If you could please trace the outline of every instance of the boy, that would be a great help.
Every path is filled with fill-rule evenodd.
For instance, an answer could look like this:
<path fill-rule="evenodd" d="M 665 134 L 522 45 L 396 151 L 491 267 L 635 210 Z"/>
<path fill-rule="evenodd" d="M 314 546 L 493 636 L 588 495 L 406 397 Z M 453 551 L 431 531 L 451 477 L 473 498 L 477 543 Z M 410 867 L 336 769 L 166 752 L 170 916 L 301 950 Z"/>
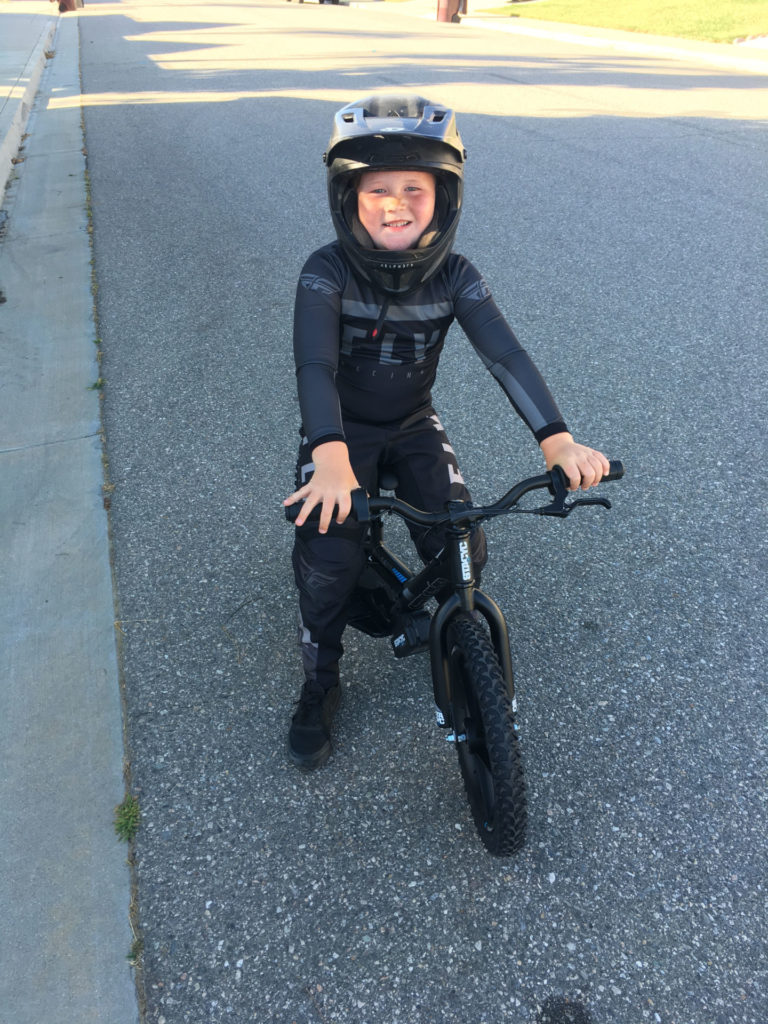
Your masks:
<path fill-rule="evenodd" d="M 360 527 L 349 517 L 352 489 L 375 490 L 379 467 L 391 466 L 399 477 L 397 496 L 420 509 L 441 510 L 448 500 L 469 499 L 454 453 L 431 404 L 431 390 L 446 333 L 455 318 L 540 445 L 548 468 L 560 464 L 572 489 L 593 487 L 609 469 L 603 454 L 575 442 L 543 380 L 497 308 L 480 274 L 467 260 L 451 251 L 461 210 L 465 152 L 451 110 L 420 97 L 378 95 L 353 103 L 339 111 L 325 158 L 331 213 L 338 240 L 316 251 L 304 265 L 297 290 L 293 341 L 303 426 L 295 489 L 283 504 L 304 503 L 297 519 L 293 563 L 301 611 L 300 639 L 305 681 L 288 736 L 289 757 L 302 768 L 319 768 L 330 755 L 330 726 L 341 697 L 339 671 L 346 607 L 363 564 Z M 426 562 L 444 546 L 440 533 L 412 528 L 411 533 L 421 558 Z M 473 534 L 472 555 L 476 574 L 486 562 L 485 538 L 480 528 Z M 314 507 L 320 506 L 319 526 L 305 522 Z"/>

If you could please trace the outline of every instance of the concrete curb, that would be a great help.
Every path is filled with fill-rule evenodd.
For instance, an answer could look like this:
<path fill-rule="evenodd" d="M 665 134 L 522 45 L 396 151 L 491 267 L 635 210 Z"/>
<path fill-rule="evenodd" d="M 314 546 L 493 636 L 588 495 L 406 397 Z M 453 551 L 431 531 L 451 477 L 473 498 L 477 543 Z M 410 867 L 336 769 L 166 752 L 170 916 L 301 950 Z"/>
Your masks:
<path fill-rule="evenodd" d="M 0 198 L 5 189 L 14 167 L 12 162 L 18 152 L 46 62 L 46 52 L 50 49 L 56 29 L 56 22 L 50 20 L 42 29 L 38 40 L 0 112 Z"/>
<path fill-rule="evenodd" d="M 6 912 L 0 935 L 0 1021 L 15 1024 L 138 1024 L 137 990 L 127 957 L 132 954 L 131 881 L 126 848 L 114 833 L 114 809 L 125 796 L 123 727 L 107 515 L 104 507 L 100 404 L 94 385 L 99 372 L 96 354 L 81 111 L 78 19 L 71 15 L 57 23 L 56 56 L 41 75 L 26 77 L 24 92 L 39 80 L 23 162 L 6 195 L 10 216 L 0 248 L 0 274 L 5 300 L 0 307 L 0 404 L 2 417 L 0 511 L 0 636 L 0 751 L 0 901 Z M 41 71 L 49 33 L 44 31 L 29 65 Z"/>

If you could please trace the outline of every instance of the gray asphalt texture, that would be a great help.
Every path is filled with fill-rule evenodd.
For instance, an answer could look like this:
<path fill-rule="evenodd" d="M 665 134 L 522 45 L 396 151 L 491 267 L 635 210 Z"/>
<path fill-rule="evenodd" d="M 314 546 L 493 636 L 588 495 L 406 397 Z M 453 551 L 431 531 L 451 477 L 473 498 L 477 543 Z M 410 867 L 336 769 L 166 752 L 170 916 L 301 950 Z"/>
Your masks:
<path fill-rule="evenodd" d="M 766 80 L 755 75 L 345 9 L 274 2 L 240 7 L 94 5 L 80 23 L 85 122 L 92 204 L 122 663 L 133 788 L 142 808 L 136 863 L 146 1021 L 378 1024 L 466 1021 L 475 1024 L 762 1024 L 766 1023 L 765 544 L 767 121 L 737 113 Z M 340 102 L 376 88 L 407 86 L 455 103 L 469 155 L 466 202 L 457 248 L 475 261 L 555 393 L 576 436 L 627 462 L 626 481 L 603 488 L 615 509 L 582 511 L 564 523 L 523 517 L 489 526 L 491 561 L 483 586 L 506 610 L 511 627 L 531 814 L 528 848 L 512 861 L 490 859 L 474 834 L 453 750 L 434 725 L 427 661 L 391 659 L 387 645 L 349 634 L 334 755 L 325 770 L 305 776 L 287 763 L 284 738 L 299 681 L 290 545 L 279 502 L 291 488 L 298 424 L 291 351 L 292 294 L 304 257 L 331 237 L 320 157 Z M 435 400 L 477 501 L 490 500 L 541 465 L 535 445 L 457 328 L 449 338 Z M 196 29 L 203 10 L 221 48 Z"/>

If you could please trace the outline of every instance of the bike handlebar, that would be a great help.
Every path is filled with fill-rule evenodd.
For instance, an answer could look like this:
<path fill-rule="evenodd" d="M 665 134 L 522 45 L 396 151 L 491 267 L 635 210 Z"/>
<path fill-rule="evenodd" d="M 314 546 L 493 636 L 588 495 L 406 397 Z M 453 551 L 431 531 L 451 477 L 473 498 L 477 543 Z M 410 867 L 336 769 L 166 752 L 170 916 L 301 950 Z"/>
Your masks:
<path fill-rule="evenodd" d="M 529 511 L 536 514 L 566 517 L 576 506 L 588 504 L 601 504 L 610 509 L 610 503 L 601 498 L 576 498 L 570 502 L 565 501 L 567 494 L 567 480 L 561 468 L 557 466 L 547 473 L 520 481 L 495 503 L 489 506 L 477 507 L 463 503 L 457 503 L 439 512 L 428 512 L 414 508 L 396 497 L 369 497 L 361 487 L 353 491 L 351 516 L 362 524 L 368 522 L 371 516 L 384 512 L 391 512 L 416 525 L 430 526 L 460 522 L 469 524 L 511 511 Z M 525 494 L 538 489 L 547 489 L 554 498 L 552 503 L 539 509 L 516 510 L 515 506 Z M 609 464 L 609 473 L 602 477 L 601 483 L 619 480 L 625 475 L 625 467 L 620 460 L 612 460 Z M 285 518 L 292 523 L 296 521 L 302 504 L 285 507 Z M 313 521 L 319 519 L 319 508 L 314 508 L 308 520 Z"/>

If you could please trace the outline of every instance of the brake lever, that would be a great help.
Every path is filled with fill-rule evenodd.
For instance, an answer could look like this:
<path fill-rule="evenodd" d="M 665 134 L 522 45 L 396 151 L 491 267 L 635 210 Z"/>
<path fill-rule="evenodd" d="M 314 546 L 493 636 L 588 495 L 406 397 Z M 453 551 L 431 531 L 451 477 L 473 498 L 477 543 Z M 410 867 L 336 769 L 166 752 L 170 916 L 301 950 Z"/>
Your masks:
<path fill-rule="evenodd" d="M 571 500 L 572 501 L 556 499 L 548 505 L 537 509 L 519 510 L 517 511 L 543 516 L 565 518 L 579 506 L 598 505 L 610 510 L 612 507 L 610 500 L 603 498 L 582 498 Z"/>
<path fill-rule="evenodd" d="M 567 497 L 569 493 L 565 484 L 565 477 L 559 465 L 552 474 L 552 488 L 553 500 L 550 504 L 537 509 L 523 510 L 538 515 L 565 518 L 578 506 L 599 505 L 610 510 L 612 506 L 610 501 L 602 497 L 578 498 L 568 501 Z"/>

